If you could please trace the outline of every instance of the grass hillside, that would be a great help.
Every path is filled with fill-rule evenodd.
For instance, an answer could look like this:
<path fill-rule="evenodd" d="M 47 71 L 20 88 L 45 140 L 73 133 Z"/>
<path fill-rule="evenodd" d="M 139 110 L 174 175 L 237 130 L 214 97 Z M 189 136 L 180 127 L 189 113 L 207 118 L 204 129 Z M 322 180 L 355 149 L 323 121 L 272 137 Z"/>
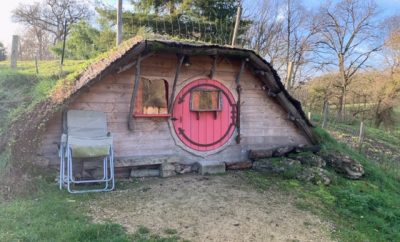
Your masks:
<path fill-rule="evenodd" d="M 84 61 L 75 61 L 67 60 L 61 70 L 59 61 L 40 61 L 38 67 L 39 73 L 36 73 L 35 63 L 32 61 L 18 61 L 18 68 L 15 70 L 10 69 L 8 60 L 0 62 L 0 135 L 7 128 L 11 121 L 21 113 L 29 106 L 46 98 L 58 80 L 64 78 L 69 74 L 74 72 L 82 68 L 86 62 Z"/>

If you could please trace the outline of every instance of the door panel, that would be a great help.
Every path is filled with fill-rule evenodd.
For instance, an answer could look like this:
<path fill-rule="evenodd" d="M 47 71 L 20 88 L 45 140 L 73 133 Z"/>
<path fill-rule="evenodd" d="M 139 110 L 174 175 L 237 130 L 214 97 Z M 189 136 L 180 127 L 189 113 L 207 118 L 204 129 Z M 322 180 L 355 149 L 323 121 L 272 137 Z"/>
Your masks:
<path fill-rule="evenodd" d="M 188 84 L 183 88 L 175 98 L 173 112 L 173 124 L 176 134 L 185 145 L 194 150 L 201 151 L 210 151 L 219 148 L 227 142 L 234 132 L 236 119 L 236 104 L 233 96 L 226 86 L 215 80 L 199 79 Z M 220 103 L 217 106 L 216 102 Z M 197 102 L 191 104 L 191 102 Z M 219 95 L 216 94 L 218 91 Z"/>

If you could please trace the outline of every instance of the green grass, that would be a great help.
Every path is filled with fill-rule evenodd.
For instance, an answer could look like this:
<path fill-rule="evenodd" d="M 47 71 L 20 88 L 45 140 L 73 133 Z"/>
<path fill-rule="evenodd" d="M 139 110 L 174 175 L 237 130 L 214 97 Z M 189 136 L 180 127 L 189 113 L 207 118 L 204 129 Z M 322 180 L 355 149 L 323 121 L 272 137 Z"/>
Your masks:
<path fill-rule="evenodd" d="M 248 172 L 247 179 L 253 184 L 260 189 L 266 189 L 272 186 L 277 186 L 297 196 L 297 204 L 299 208 L 310 210 L 319 215 L 334 223 L 336 227 L 333 236 L 341 241 L 400 241 L 400 181 L 394 176 L 389 173 L 384 172 L 377 164 L 367 159 L 345 145 L 336 141 L 327 133 L 321 129 L 317 128 L 316 131 L 321 140 L 323 141 L 322 152 L 346 154 L 362 163 L 365 169 L 365 176 L 360 180 L 354 181 L 337 176 L 333 183 L 329 186 L 317 185 L 310 183 L 305 183 L 279 176 L 271 176 L 270 174 L 257 172 Z"/>
<path fill-rule="evenodd" d="M 18 62 L 18 68 L 15 70 L 10 69 L 8 60 L 0 62 L 0 134 L 4 132 L 9 126 L 11 122 L 17 118 L 31 106 L 47 98 L 53 88 L 56 84 L 57 80 L 61 79 L 74 72 L 81 69 L 86 65 L 86 61 L 75 61 L 67 60 L 61 71 L 59 61 L 39 61 L 39 74 L 36 73 L 34 61 L 22 61 Z"/>
<path fill-rule="evenodd" d="M 168 233 L 167 237 L 162 237 L 151 233 L 149 229 L 141 227 L 133 234 L 128 234 L 122 226 L 111 222 L 99 224 L 92 223 L 90 219 L 85 215 L 88 209 L 87 202 L 91 199 L 96 199 L 104 194 L 95 194 L 73 195 L 68 194 L 64 191 L 59 191 L 56 186 L 48 181 L 40 181 L 40 191 L 28 198 L 20 198 L 10 201 L 0 201 L 0 241 L 106 241 L 116 241 L 120 242 L 129 241 L 140 241 L 144 242 L 148 241 L 157 242 L 162 241 L 169 242 L 178 241 L 179 237 L 176 235 L 176 231 Z"/>

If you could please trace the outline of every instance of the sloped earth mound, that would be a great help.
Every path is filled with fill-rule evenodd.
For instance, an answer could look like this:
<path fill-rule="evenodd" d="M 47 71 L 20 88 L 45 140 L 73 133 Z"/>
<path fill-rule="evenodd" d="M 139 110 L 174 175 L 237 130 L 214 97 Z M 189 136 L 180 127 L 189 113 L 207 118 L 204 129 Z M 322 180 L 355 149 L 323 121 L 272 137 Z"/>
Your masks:
<path fill-rule="evenodd" d="M 294 205 L 294 197 L 272 187 L 265 191 L 259 191 L 249 184 L 244 176 L 243 172 L 230 172 L 220 176 L 202 176 L 190 174 L 166 179 L 152 178 L 141 180 L 133 187 L 101 195 L 98 199 L 91 200 L 89 204 L 90 215 L 95 222 L 113 221 L 122 225 L 132 234 L 141 226 L 145 226 L 153 232 L 161 235 L 167 231 L 176 230 L 180 238 L 192 241 L 330 241 L 329 232 L 332 228 L 330 224 L 321 220 L 308 212 L 297 209 Z"/>
<path fill-rule="evenodd" d="M 375 161 L 379 163 L 383 160 L 387 158 L 395 162 L 400 162 L 400 152 L 398 152 L 398 146 L 389 143 L 381 140 L 377 137 L 365 137 L 363 145 L 363 152 L 366 157 L 371 160 Z M 336 139 L 346 144 L 354 149 L 359 149 L 358 136 L 349 131 L 343 130 L 329 130 L 329 133 Z"/>

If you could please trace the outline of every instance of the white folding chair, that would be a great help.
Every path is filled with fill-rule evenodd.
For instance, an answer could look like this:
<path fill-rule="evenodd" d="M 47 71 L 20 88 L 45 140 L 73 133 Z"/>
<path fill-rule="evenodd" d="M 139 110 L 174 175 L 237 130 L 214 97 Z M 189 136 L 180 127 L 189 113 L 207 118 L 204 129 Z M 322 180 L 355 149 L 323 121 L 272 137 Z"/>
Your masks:
<path fill-rule="evenodd" d="M 105 113 L 96 111 L 78 110 L 70 110 L 67 112 L 66 125 L 66 132 L 62 134 L 59 152 L 60 160 L 60 190 L 65 186 L 70 193 L 98 192 L 109 191 L 115 189 L 114 166 L 113 143 L 113 138 L 107 130 L 107 122 Z M 103 172 L 102 177 L 94 179 L 76 179 L 74 175 L 74 160 L 81 160 L 86 158 L 97 159 L 102 162 L 102 168 Z M 87 189 L 73 189 L 73 184 L 98 184 L 103 185 L 99 188 Z"/>

